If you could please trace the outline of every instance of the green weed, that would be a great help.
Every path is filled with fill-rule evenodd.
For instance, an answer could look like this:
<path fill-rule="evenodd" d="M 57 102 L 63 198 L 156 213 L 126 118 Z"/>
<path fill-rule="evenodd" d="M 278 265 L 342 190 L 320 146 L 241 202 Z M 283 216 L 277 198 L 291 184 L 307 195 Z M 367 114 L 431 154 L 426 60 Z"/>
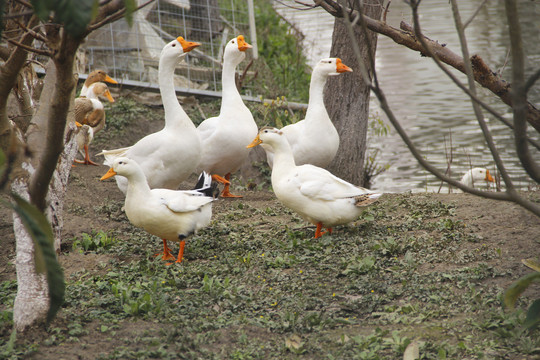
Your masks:
<path fill-rule="evenodd" d="M 77 238 L 73 240 L 72 248 L 80 252 L 97 251 L 105 251 L 110 249 L 117 240 L 115 238 L 104 232 L 97 232 L 92 234 L 82 233 L 80 239 Z"/>

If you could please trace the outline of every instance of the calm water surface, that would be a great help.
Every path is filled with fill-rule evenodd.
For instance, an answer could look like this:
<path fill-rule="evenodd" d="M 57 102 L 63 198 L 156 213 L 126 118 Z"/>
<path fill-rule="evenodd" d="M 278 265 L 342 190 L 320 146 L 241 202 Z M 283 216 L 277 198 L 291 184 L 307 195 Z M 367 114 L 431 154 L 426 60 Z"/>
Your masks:
<path fill-rule="evenodd" d="M 471 166 L 483 166 L 495 171 L 495 166 L 467 97 L 454 85 L 430 59 L 421 57 L 418 53 L 396 44 L 385 36 L 379 36 L 376 60 L 376 67 L 380 84 L 388 99 L 392 109 L 411 138 L 427 159 L 444 171 L 447 165 L 447 154 L 453 149 L 452 174 L 457 178 Z M 441 182 L 421 168 L 392 128 L 391 135 L 384 137 L 369 136 L 370 145 L 381 150 L 377 160 L 382 164 L 390 164 L 390 168 L 375 179 L 372 188 L 387 192 L 420 191 L 437 191 Z M 482 8 L 466 31 L 470 54 L 479 54 L 494 71 L 500 71 L 504 79 L 510 81 L 510 66 L 507 56 L 509 48 L 504 6 L 500 1 L 491 0 Z M 329 55 L 333 25 L 333 18 L 322 10 L 298 11 L 277 5 L 278 11 L 305 34 L 304 45 L 311 64 Z M 432 0 L 421 3 L 421 26 L 426 36 L 445 44 L 456 53 L 461 53 L 451 14 L 451 9 L 448 0 Z M 519 1 L 525 43 L 527 74 L 540 67 L 540 1 Z M 518 187 L 526 188 L 530 183 L 513 150 L 513 137 L 509 129 L 485 113 L 491 130 L 508 171 Z M 393 1 L 386 22 L 399 29 L 400 20 L 412 24 L 410 9 L 401 1 Z M 491 93 L 483 89 L 478 89 L 481 98 L 501 113 L 511 118 L 510 109 Z M 482 1 L 459 1 L 461 18 L 466 22 Z M 540 83 L 530 91 L 529 101 L 540 107 Z M 387 119 L 379 108 L 376 99 L 372 98 L 370 106 L 371 112 Z M 532 150 L 539 163 L 540 157 L 538 151 Z M 462 81 L 466 82 L 465 77 L 456 72 Z M 538 134 L 531 130 L 532 136 L 538 139 Z"/>

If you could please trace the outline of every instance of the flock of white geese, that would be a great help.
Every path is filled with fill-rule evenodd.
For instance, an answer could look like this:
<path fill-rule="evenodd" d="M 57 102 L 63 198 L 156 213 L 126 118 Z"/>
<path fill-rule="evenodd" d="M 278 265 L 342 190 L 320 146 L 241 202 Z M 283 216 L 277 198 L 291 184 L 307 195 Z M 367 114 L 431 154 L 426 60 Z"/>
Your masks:
<path fill-rule="evenodd" d="M 163 260 L 182 262 L 186 238 L 211 223 L 212 205 L 216 198 L 216 181 L 225 185 L 220 197 L 240 197 L 230 193 L 230 176 L 239 169 L 248 156 L 250 149 L 260 144 L 266 152 L 268 162 L 272 170 L 271 181 L 273 191 L 280 202 L 316 226 L 315 238 L 331 232 L 333 227 L 353 222 L 363 212 L 361 207 L 375 202 L 382 194 L 347 183 L 324 169 L 336 155 L 339 145 L 339 136 L 324 106 L 323 91 L 327 77 L 353 71 L 338 58 L 323 58 L 313 69 L 309 93 L 309 101 L 305 119 L 281 129 L 266 127 L 259 130 L 250 111 L 245 105 L 235 84 L 236 67 L 245 59 L 245 52 L 251 47 L 241 34 L 228 42 L 224 50 L 222 76 L 222 101 L 219 115 L 204 120 L 197 128 L 178 102 L 174 86 L 174 69 L 187 53 L 200 45 L 179 37 L 165 45 L 161 52 L 158 73 L 159 86 L 164 108 L 165 124 L 162 130 L 148 135 L 129 147 L 101 151 L 110 169 L 100 180 L 114 177 L 119 188 L 125 195 L 125 213 L 132 224 L 163 239 Z M 88 146 L 95 133 L 105 126 L 105 114 L 98 96 L 105 96 L 112 102 L 112 98 L 105 82 L 117 83 L 102 71 L 96 71 L 89 75 L 75 104 L 78 129 L 77 140 L 84 164 L 97 164 L 89 159 Z M 194 173 L 201 175 L 194 190 L 177 190 L 180 184 Z M 176 257 L 171 254 L 167 241 L 180 242 L 180 249 Z M 487 172 L 481 180 L 494 181 Z"/>

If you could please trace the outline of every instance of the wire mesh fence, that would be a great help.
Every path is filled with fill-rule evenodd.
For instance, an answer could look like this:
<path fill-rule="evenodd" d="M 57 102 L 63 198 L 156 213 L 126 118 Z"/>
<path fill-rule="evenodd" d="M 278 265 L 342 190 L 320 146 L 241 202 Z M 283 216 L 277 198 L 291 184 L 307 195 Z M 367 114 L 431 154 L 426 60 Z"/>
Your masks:
<path fill-rule="evenodd" d="M 92 33 L 81 47 L 78 54 L 78 72 L 84 75 L 96 69 L 104 69 L 119 82 L 128 85 L 157 88 L 157 77 L 160 52 L 164 45 L 180 35 L 187 40 L 200 42 L 202 45 L 189 53 L 184 62 L 178 63 L 175 80 L 176 87 L 188 93 L 217 94 L 221 89 L 221 64 L 224 45 L 233 37 L 243 34 L 250 43 L 257 39 L 250 39 L 250 34 L 255 34 L 254 21 L 249 22 L 252 14 L 249 10 L 252 0 L 157 0 L 134 13 L 132 26 L 128 25 L 125 19 L 118 20 Z M 240 67 L 247 65 L 245 61 Z"/>

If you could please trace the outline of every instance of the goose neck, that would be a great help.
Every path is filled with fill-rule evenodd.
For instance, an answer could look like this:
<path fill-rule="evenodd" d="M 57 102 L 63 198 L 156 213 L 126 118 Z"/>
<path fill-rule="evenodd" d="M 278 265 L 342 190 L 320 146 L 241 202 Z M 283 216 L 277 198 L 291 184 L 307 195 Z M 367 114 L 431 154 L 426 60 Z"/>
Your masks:
<path fill-rule="evenodd" d="M 273 164 L 272 173 L 274 176 L 274 173 L 278 174 L 286 169 L 296 166 L 293 153 L 291 147 L 287 141 L 281 141 L 272 145 L 274 152 Z"/>
<path fill-rule="evenodd" d="M 141 171 L 130 175 L 127 179 L 128 179 L 128 183 L 126 195 L 126 200 L 129 198 L 134 199 L 132 198 L 143 196 L 149 196 L 150 192 L 150 188 L 144 174 L 141 169 Z"/>
<path fill-rule="evenodd" d="M 169 123 L 174 119 L 187 118 L 187 115 L 179 103 L 176 94 L 174 82 L 174 72 L 177 59 L 173 58 L 173 59 L 162 57 L 159 64 L 158 77 L 160 92 L 164 108 L 166 125 L 170 125 Z"/>
<path fill-rule="evenodd" d="M 462 178 L 460 182 L 465 185 L 470 187 L 473 186 L 473 179 L 471 171 L 468 171 Z"/>
<path fill-rule="evenodd" d="M 235 79 L 237 63 L 232 59 L 226 58 L 223 63 L 222 76 L 222 107 L 227 104 L 237 104 L 242 101 L 240 94 L 237 88 Z"/>
<path fill-rule="evenodd" d="M 321 111 L 321 107 L 325 110 L 324 101 L 324 87 L 328 76 L 321 74 L 316 71 L 314 71 L 311 78 L 309 92 L 308 113 L 311 109 L 312 112 L 314 109 L 318 112 Z"/>

